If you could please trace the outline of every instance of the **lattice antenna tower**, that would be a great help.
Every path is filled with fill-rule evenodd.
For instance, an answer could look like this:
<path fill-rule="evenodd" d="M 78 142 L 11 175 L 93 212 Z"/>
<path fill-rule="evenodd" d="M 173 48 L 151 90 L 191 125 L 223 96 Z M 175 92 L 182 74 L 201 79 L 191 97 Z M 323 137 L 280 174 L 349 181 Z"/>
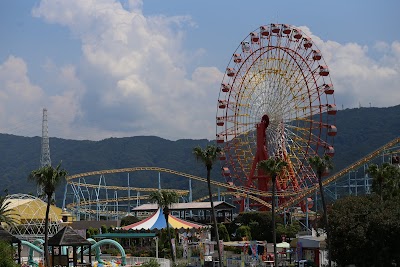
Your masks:
<path fill-rule="evenodd" d="M 42 129 L 41 150 L 40 167 L 51 166 L 50 149 L 49 145 L 48 126 L 47 113 L 47 109 L 43 108 Z M 42 195 L 43 192 L 43 188 L 39 187 L 38 186 L 37 191 L 38 196 Z"/>

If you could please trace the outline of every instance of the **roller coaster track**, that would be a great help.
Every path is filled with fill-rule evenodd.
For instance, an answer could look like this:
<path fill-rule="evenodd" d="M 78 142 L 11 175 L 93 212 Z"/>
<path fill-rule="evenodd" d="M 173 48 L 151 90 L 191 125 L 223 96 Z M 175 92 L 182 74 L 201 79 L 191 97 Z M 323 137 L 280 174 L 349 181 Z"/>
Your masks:
<path fill-rule="evenodd" d="M 180 172 L 165 168 L 153 167 L 135 167 L 131 168 L 115 169 L 95 171 L 77 174 L 65 177 L 68 184 L 72 184 L 76 186 L 81 186 L 83 185 L 72 181 L 74 179 L 90 176 L 109 174 L 122 173 L 126 172 L 147 171 L 152 171 L 163 172 L 172 174 L 188 178 L 206 183 L 208 179 L 200 177 Z M 239 186 L 231 185 L 224 182 L 219 182 L 211 179 L 211 184 L 220 187 L 229 189 L 234 191 L 261 196 L 271 196 L 271 192 L 266 192 L 252 188 L 248 188 Z M 104 188 L 119 190 L 133 190 L 133 188 L 116 186 L 101 186 Z M 148 188 L 137 188 L 138 191 L 153 191 L 158 189 Z M 100 186 L 91 184 L 86 184 L 85 186 L 93 188 L 97 188 Z"/>
<path fill-rule="evenodd" d="M 347 173 L 355 169 L 356 169 L 372 160 L 378 156 L 383 152 L 388 149 L 400 143 L 400 136 L 391 141 L 369 154 L 338 172 L 333 175 L 322 181 L 322 185 L 325 186 L 334 181 L 338 179 Z M 299 202 L 306 197 L 310 195 L 319 189 L 318 183 L 308 189 L 303 191 L 294 198 L 286 202 L 284 207 L 282 206 L 277 209 L 279 210 L 294 205 Z"/>
<path fill-rule="evenodd" d="M 130 197 L 118 197 L 118 199 L 114 199 L 112 198 L 108 199 L 90 200 L 81 200 L 79 203 L 80 206 L 94 205 L 97 204 L 106 204 L 118 202 L 122 202 L 132 200 L 142 199 L 141 200 L 145 199 L 149 199 L 149 195 L 142 195 L 128 198 Z M 70 209 L 75 206 L 76 206 L 76 203 L 71 203 L 66 206 L 69 210 Z"/>
<path fill-rule="evenodd" d="M 159 190 L 156 188 L 146 188 L 130 187 L 116 186 L 108 185 L 110 186 L 105 185 L 101 185 L 101 187 L 104 189 L 117 190 L 127 190 L 143 192 L 151 192 Z M 179 195 L 186 195 L 188 192 L 188 190 L 172 189 Z M 84 184 L 85 187 L 92 188 L 98 188 L 99 186 L 100 185 L 92 184 Z M 68 183 L 75 186 L 83 186 L 83 184 L 81 183 L 73 182 Z M 167 191 L 168 191 L 168 189 L 164 189 Z"/>

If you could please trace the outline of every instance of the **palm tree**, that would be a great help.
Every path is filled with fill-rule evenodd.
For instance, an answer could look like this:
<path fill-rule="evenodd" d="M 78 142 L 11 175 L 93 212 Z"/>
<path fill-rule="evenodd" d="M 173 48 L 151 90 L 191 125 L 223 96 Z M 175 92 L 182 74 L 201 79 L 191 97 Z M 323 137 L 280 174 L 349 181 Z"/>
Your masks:
<path fill-rule="evenodd" d="M 173 251 L 173 248 L 171 240 L 171 236 L 169 226 L 169 220 L 168 222 L 170 210 L 171 205 L 178 202 L 178 195 L 175 191 L 165 190 L 156 190 L 158 191 L 153 191 L 149 196 L 149 198 L 157 203 L 158 207 L 162 209 L 166 221 L 167 233 L 169 241 L 172 260 L 173 261 L 173 265 L 175 265 L 175 259 Z"/>
<path fill-rule="evenodd" d="M 329 250 L 330 248 L 329 230 L 328 219 L 327 209 L 324 195 L 324 191 L 322 183 L 322 177 L 325 172 L 327 172 L 333 168 L 333 163 L 332 165 L 331 157 L 325 154 L 322 158 L 318 156 L 316 156 L 309 158 L 309 162 L 312 168 L 316 171 L 318 180 L 321 198 L 323 209 L 324 221 L 327 235 L 328 253 L 328 266 L 331 267 L 331 258 Z"/>
<path fill-rule="evenodd" d="M 219 156 L 221 152 L 221 148 L 214 145 L 207 145 L 205 149 L 202 149 L 199 145 L 193 149 L 193 153 L 197 160 L 201 161 L 206 166 L 207 174 L 207 183 L 209 196 L 211 207 L 211 215 L 213 222 L 213 226 L 216 240 L 217 244 L 217 248 L 219 260 L 219 267 L 223 267 L 221 250 L 219 244 L 219 238 L 217 220 L 215 215 L 215 211 L 211 188 L 211 172 L 213 164 Z"/>
<path fill-rule="evenodd" d="M 5 197 L 1 196 L 0 197 L 0 224 L 3 223 L 7 224 L 9 226 L 14 226 L 12 225 L 16 224 L 16 219 L 15 217 L 19 215 L 15 213 L 13 213 L 13 209 L 8 206 L 12 203 Z"/>
<path fill-rule="evenodd" d="M 274 266 L 278 266 L 277 263 L 277 258 L 276 237 L 275 215 L 275 209 L 276 183 L 276 179 L 277 177 L 283 170 L 287 165 L 287 162 L 286 162 L 279 158 L 269 158 L 269 159 L 261 161 L 258 164 L 258 168 L 264 172 L 265 174 L 269 174 L 271 176 L 272 182 L 272 219 L 273 233 L 274 255 Z"/>
<path fill-rule="evenodd" d="M 48 267 L 50 266 L 49 262 L 48 247 L 48 236 L 49 228 L 48 230 L 49 216 L 50 206 L 52 201 L 52 197 L 54 193 L 56 188 L 60 185 L 62 181 L 67 175 L 67 171 L 61 168 L 61 162 L 55 169 L 51 166 L 45 166 L 31 172 L 28 179 L 36 182 L 37 186 L 43 189 L 44 196 L 48 197 L 47 198 L 47 205 L 45 219 L 45 229 L 44 248 L 45 266 Z"/>
<path fill-rule="evenodd" d="M 373 187 L 380 197 L 381 202 L 383 202 L 383 187 L 385 183 L 390 181 L 394 181 L 396 177 L 398 177 L 399 173 L 399 169 L 395 166 L 386 162 L 387 163 L 383 163 L 380 167 L 376 164 L 370 164 L 366 172 L 372 176 L 373 180 Z M 394 188 L 398 187 L 392 185 L 393 189 Z"/>

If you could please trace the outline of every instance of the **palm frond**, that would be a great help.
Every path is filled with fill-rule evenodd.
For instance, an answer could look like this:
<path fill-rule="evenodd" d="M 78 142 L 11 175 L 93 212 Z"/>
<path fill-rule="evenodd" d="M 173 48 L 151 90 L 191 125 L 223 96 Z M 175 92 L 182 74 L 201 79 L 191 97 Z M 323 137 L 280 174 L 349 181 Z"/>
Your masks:
<path fill-rule="evenodd" d="M 20 215 L 16 213 L 15 214 L 13 209 L 9 207 L 11 203 L 6 197 L 2 197 L 1 195 L 0 200 L 0 224 L 3 223 L 4 223 L 10 226 L 14 225 L 17 223 L 16 218 Z"/>

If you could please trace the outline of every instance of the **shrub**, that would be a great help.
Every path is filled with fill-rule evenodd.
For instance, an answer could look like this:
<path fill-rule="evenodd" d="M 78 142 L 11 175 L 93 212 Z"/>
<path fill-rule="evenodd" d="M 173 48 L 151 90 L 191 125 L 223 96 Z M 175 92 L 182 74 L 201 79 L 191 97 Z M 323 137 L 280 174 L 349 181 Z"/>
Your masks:
<path fill-rule="evenodd" d="M 141 267 L 160 267 L 160 265 L 156 259 L 152 258 L 152 259 L 149 260 L 151 261 L 145 262 L 141 265 L 143 266 Z"/>
<path fill-rule="evenodd" d="M 3 241 L 0 241 L 0 256 L 1 254 L 0 261 L 0 266 L 3 267 L 16 267 L 18 266 L 14 261 L 13 259 L 14 251 L 13 247 L 8 243 Z"/>

